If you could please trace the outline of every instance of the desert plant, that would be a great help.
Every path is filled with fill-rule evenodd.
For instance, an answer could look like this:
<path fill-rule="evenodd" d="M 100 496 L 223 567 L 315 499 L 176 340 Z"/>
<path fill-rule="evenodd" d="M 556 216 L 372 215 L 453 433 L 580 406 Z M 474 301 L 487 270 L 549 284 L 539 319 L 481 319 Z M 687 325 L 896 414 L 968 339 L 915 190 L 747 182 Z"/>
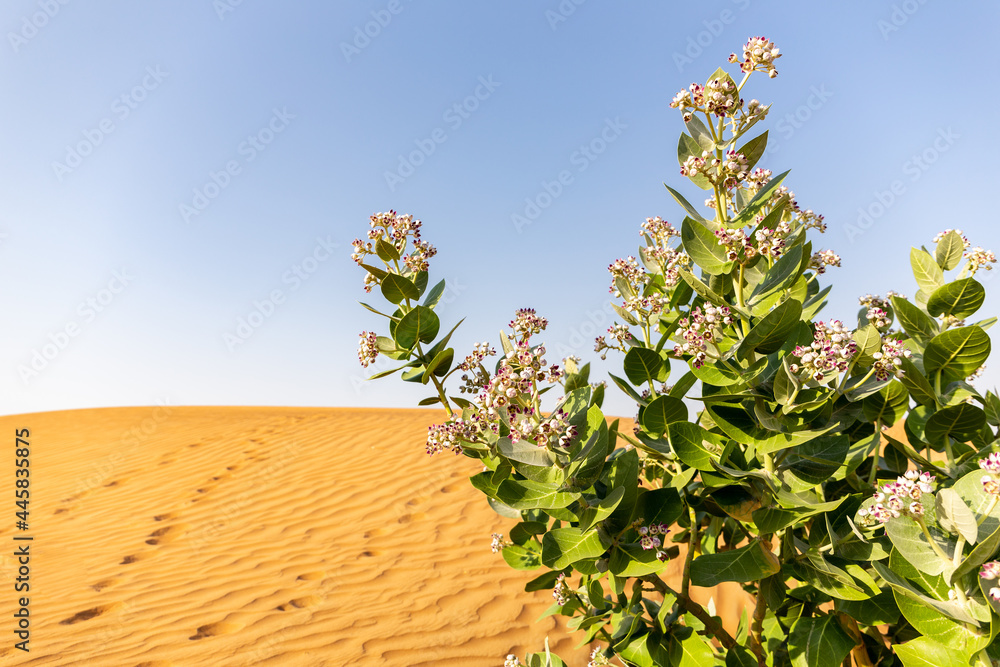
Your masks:
<path fill-rule="evenodd" d="M 639 256 L 617 259 L 609 268 L 619 318 L 596 343 L 597 352 L 622 354 L 622 371 L 609 377 L 638 407 L 633 428 L 606 419 L 601 409 L 606 386 L 589 382 L 590 367 L 573 358 L 551 365 L 537 339 L 548 323 L 531 309 L 518 310 L 495 348 L 484 341 L 459 361 L 434 311 L 445 282 L 428 289 L 427 261 L 436 251 L 420 238 L 420 221 L 392 212 L 373 215 L 367 240 L 356 240 L 353 258 L 366 270 L 365 290 L 379 289 L 391 308 L 365 307 L 388 320 L 388 336 L 363 332 L 358 357 L 366 367 L 380 354 L 397 361 L 401 379 L 435 388 L 420 405 L 441 404 L 449 420 L 429 428 L 427 453 L 450 451 L 481 460 L 485 470 L 470 479 L 497 513 L 518 521 L 507 535 L 493 535 L 493 547 L 511 567 L 542 571 L 525 589 L 554 591 L 551 613 L 563 614 L 587 642 L 600 641 L 590 664 L 772 666 L 969 665 L 990 666 L 1000 655 L 1000 506 L 999 399 L 994 392 L 981 393 L 969 382 L 990 356 L 989 320 L 966 323 L 984 302 L 985 290 L 975 276 L 996 261 L 992 253 L 971 245 L 958 229 L 941 232 L 932 249 L 912 248 L 911 261 L 918 290 L 911 301 L 901 294 L 862 297 L 856 325 L 837 320 L 815 321 L 831 287 L 820 287 L 820 276 L 841 260 L 830 250 L 815 251 L 808 235 L 825 231 L 823 217 L 798 205 L 784 178 L 756 166 L 766 147 L 767 133 L 745 138 L 770 107 L 740 97 L 754 71 L 774 77 L 778 48 L 761 36 L 729 58 L 743 73 L 739 84 L 722 68 L 673 98 L 686 126 L 677 147 L 681 173 L 709 195 L 702 209 L 667 187 L 686 215 L 678 228 L 657 217 L 642 223 Z M 690 596 L 690 586 L 712 587 L 736 581 L 756 600 L 733 634 Z M 661 576 L 671 559 L 684 559 L 680 586 L 671 587 Z M 547 651 L 525 656 L 527 665 L 564 664 Z M 541 396 L 555 387 L 562 396 L 551 411 L 543 412 Z M 684 371 L 672 386 L 665 383 L 678 366 Z"/>

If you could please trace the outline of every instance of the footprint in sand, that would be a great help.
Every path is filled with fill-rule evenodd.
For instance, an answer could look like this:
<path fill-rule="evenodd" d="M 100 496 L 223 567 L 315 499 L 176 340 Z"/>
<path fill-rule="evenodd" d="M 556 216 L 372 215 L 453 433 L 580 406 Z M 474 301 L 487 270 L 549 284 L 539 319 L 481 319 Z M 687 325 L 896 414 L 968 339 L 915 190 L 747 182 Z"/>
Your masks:
<path fill-rule="evenodd" d="M 119 564 L 129 564 L 148 559 L 152 557 L 153 553 L 149 551 L 142 551 L 134 554 L 125 556 Z"/>
<path fill-rule="evenodd" d="M 124 607 L 124 603 L 119 602 L 106 605 L 100 605 L 80 612 L 69 618 L 62 620 L 59 624 L 66 625 L 72 625 L 84 621 L 115 611 Z"/>
<path fill-rule="evenodd" d="M 156 522 L 170 520 L 176 518 L 176 514 L 171 512 L 167 512 L 169 513 L 160 514 L 153 517 Z"/>
<path fill-rule="evenodd" d="M 314 606 L 320 603 L 321 599 L 317 596 L 311 595 L 291 600 L 291 601 L 285 604 L 280 605 L 275 609 L 282 611 L 288 611 L 294 608 L 305 608 Z"/>
<path fill-rule="evenodd" d="M 99 592 L 104 589 L 114 585 L 120 583 L 121 579 L 113 577 L 99 581 L 91 585 L 91 586 L 95 591 Z"/>
<path fill-rule="evenodd" d="M 159 529 L 150 534 L 150 539 L 146 539 L 146 544 L 153 545 L 168 544 L 175 541 L 184 535 L 190 527 L 190 524 L 180 523 Z"/>
<path fill-rule="evenodd" d="M 195 635 L 188 638 L 191 640 L 199 640 L 208 637 L 224 635 L 235 633 L 243 627 L 241 624 L 229 622 L 219 622 L 201 626 L 197 628 Z"/>
<path fill-rule="evenodd" d="M 377 537 L 386 534 L 388 530 L 381 528 L 375 528 L 364 533 L 363 536 L 364 539 L 369 539 L 373 537 Z"/>

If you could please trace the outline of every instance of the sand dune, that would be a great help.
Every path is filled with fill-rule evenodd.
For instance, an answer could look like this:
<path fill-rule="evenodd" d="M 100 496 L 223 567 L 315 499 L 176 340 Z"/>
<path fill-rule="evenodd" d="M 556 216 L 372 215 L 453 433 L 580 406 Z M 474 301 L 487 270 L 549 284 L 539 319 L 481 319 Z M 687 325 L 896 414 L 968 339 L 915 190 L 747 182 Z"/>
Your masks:
<path fill-rule="evenodd" d="M 551 618 L 534 622 L 551 603 L 549 592 L 524 593 L 523 584 L 538 573 L 513 571 L 489 549 L 491 531 L 504 532 L 514 523 L 495 515 L 467 479 L 478 467 L 466 457 L 424 455 L 422 441 L 437 413 L 413 410 L 161 407 L 65 411 L 0 418 L 5 433 L 30 428 L 32 456 L 30 654 L 12 648 L 14 602 L 4 594 L 0 614 L 6 621 L 0 664 L 153 667 L 209 665 L 383 665 L 445 667 L 501 665 L 506 653 L 541 649 L 544 637 L 572 665 L 585 665 L 587 652 Z M 10 590 L 17 566 L 5 547 L 0 572 L 5 590 Z M 743 608 L 738 587 L 729 594 L 731 619 Z M 12 545 L 12 521 L 3 521 L 0 540 Z M 14 479 L 9 456 L 4 473 Z"/>

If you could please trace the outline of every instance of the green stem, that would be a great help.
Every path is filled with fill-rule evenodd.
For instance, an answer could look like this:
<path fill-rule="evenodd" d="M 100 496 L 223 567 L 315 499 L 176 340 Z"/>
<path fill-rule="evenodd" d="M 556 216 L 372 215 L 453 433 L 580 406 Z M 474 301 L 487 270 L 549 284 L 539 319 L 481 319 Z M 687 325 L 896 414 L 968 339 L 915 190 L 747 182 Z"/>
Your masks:
<path fill-rule="evenodd" d="M 688 512 L 691 525 L 688 542 L 688 550 L 685 557 L 685 561 L 682 576 L 681 595 L 687 597 L 689 593 L 691 565 L 698 542 L 698 523 L 696 510 L 688 506 Z"/>
<path fill-rule="evenodd" d="M 985 511 L 982 515 L 977 521 L 977 526 L 980 526 L 991 513 L 995 508 L 1000 497 L 993 495 L 991 499 L 990 503 Z"/>
<path fill-rule="evenodd" d="M 957 539 L 954 555 L 952 561 L 952 566 L 957 569 L 961 563 L 963 555 L 963 551 L 966 541 L 963 535 L 959 535 Z"/>
<path fill-rule="evenodd" d="M 928 529 L 922 517 L 916 520 L 921 529 L 933 550 L 939 557 L 950 565 L 952 561 L 942 550 L 930 534 Z"/>

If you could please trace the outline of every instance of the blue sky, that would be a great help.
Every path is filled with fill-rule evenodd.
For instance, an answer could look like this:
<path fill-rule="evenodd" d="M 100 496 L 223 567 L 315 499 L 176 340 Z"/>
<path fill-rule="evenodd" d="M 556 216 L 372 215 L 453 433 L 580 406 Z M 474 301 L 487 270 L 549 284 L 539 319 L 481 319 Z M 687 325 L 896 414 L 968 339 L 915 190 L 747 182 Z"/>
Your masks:
<path fill-rule="evenodd" d="M 454 338 L 460 356 L 474 341 L 495 338 L 517 307 L 532 306 L 549 319 L 548 349 L 594 360 L 592 338 L 609 324 L 607 264 L 637 250 L 639 222 L 656 214 L 679 224 L 682 216 L 661 183 L 698 194 L 679 174 L 674 150 L 683 123 L 668 103 L 678 89 L 705 78 L 751 35 L 767 35 L 781 48 L 777 79 L 755 75 L 744 94 L 774 105 L 768 119 L 772 148 L 760 165 L 784 172 L 800 203 L 825 215 L 830 231 L 813 243 L 839 252 L 844 267 L 826 274 L 836 284 L 825 317 L 855 318 L 858 295 L 894 290 L 915 294 L 907 253 L 945 228 L 962 228 L 974 244 L 1000 251 L 991 161 L 1000 146 L 992 119 L 1000 100 L 994 66 L 1000 7 L 993 2 L 938 2 L 806 3 L 722 0 L 693 3 L 579 0 L 501 3 L 215 1 L 160 3 L 10 0 L 0 12 L 0 55 L 3 205 L 0 209 L 0 386 L 5 414 L 72 408 L 153 404 L 190 405 L 413 406 L 425 388 L 389 380 L 367 383 L 356 358 L 357 334 L 382 324 L 360 306 L 362 272 L 349 260 L 351 240 L 365 233 L 369 214 L 393 208 L 424 221 L 424 238 L 439 247 L 430 274 L 453 285 L 439 311 L 445 324 L 469 317 Z M 983 317 L 1000 312 L 999 283 L 988 281 Z M 542 195 L 564 170 L 571 177 L 551 201 Z M 609 412 L 630 415 L 628 402 L 610 392 Z M 997 385 L 999 363 L 977 384 L 984 389 Z M 612 355 L 600 367 L 613 372 L 621 362 Z"/>

